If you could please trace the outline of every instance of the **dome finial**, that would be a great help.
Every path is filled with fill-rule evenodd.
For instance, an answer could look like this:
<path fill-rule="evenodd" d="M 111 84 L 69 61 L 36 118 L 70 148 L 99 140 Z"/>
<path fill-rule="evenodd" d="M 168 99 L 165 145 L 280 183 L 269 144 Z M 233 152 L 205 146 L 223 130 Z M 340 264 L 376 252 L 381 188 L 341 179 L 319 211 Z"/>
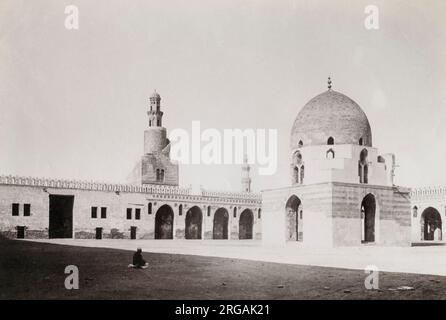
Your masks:
<path fill-rule="evenodd" d="M 328 78 L 328 90 L 331 90 L 332 86 L 332 83 L 330 75 Z"/>

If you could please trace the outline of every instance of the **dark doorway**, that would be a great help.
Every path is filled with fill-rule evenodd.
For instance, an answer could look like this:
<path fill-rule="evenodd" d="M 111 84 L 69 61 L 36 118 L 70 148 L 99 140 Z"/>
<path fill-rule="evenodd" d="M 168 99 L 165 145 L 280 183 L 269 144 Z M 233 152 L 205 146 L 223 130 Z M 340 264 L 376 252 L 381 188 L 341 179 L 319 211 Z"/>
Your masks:
<path fill-rule="evenodd" d="M 166 205 L 162 205 L 157 211 L 155 217 L 155 239 L 173 239 L 173 231 L 174 215 L 173 211 L 170 206 Z"/>
<path fill-rule="evenodd" d="M 228 229 L 229 215 L 226 209 L 222 208 L 220 208 L 215 212 L 213 222 L 213 239 L 228 239 Z"/>
<path fill-rule="evenodd" d="M 17 226 L 17 239 L 24 239 L 25 237 L 25 227 L 23 226 Z"/>
<path fill-rule="evenodd" d="M 376 207 L 376 203 L 375 198 L 372 194 L 368 194 L 363 198 L 361 205 L 361 213 L 363 233 L 362 242 L 375 242 L 375 225 Z"/>
<path fill-rule="evenodd" d="M 442 226 L 441 215 L 435 208 L 429 207 L 422 212 L 420 224 L 421 226 L 421 240 L 426 240 L 430 241 L 435 240 L 442 240 Z"/>
<path fill-rule="evenodd" d="M 98 240 L 102 239 L 103 228 L 96 228 L 96 237 L 94 237 Z"/>
<path fill-rule="evenodd" d="M 246 209 L 241 213 L 239 221 L 239 239 L 253 239 L 253 223 L 254 219 L 252 211 L 248 209 Z"/>
<path fill-rule="evenodd" d="M 74 196 L 60 195 L 49 195 L 49 238 L 72 238 L 73 224 L 73 212 Z"/>
<path fill-rule="evenodd" d="M 288 200 L 286 204 L 286 240 L 291 241 L 302 241 L 303 237 L 302 228 L 302 219 L 298 212 L 301 212 L 302 204 L 301 200 L 295 195 L 292 195 Z M 300 219 L 300 224 L 299 222 Z"/>
<path fill-rule="evenodd" d="M 201 209 L 196 206 L 195 206 L 190 209 L 187 212 L 185 222 L 186 220 L 185 231 L 185 238 L 188 239 L 200 239 L 203 237 L 201 236 L 202 230 L 202 214 Z"/>
<path fill-rule="evenodd" d="M 137 227 L 135 226 L 131 226 L 130 231 L 130 237 L 133 241 L 134 240 L 136 239 L 136 235 Z"/>

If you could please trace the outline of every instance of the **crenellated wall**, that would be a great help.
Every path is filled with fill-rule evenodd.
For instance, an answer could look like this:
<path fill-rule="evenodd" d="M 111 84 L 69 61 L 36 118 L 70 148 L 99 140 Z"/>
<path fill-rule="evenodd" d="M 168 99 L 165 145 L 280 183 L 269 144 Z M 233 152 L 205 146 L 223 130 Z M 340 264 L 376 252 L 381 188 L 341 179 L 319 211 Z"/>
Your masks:
<path fill-rule="evenodd" d="M 253 215 L 253 238 L 261 239 L 261 226 L 258 211 L 261 207 L 261 199 L 260 194 L 232 193 L 201 190 L 200 194 L 192 194 L 190 189 L 163 185 L 151 185 L 139 186 L 101 183 L 70 180 L 62 180 L 9 176 L 0 176 L 0 234 L 4 237 L 13 238 L 17 237 L 17 226 L 25 226 L 25 238 L 48 238 L 50 195 L 65 195 L 74 196 L 73 213 L 73 227 L 72 238 L 95 238 L 96 228 L 103 228 L 102 238 L 130 238 L 131 227 L 136 227 L 136 239 L 153 239 L 155 231 L 155 219 L 158 209 L 164 205 L 170 206 L 174 214 L 174 239 L 184 239 L 187 211 L 195 206 L 201 210 L 202 216 L 202 239 L 212 239 L 214 214 L 217 209 L 224 208 L 228 211 L 228 239 L 238 239 L 239 220 L 241 212 L 245 210 L 251 210 Z M 20 208 L 18 217 L 12 215 L 12 203 L 18 203 Z M 25 204 L 29 204 L 31 208 L 30 216 L 24 216 L 23 208 Z M 92 207 L 98 207 L 97 218 L 92 218 Z M 101 219 L 101 208 L 106 208 L 106 217 Z M 127 208 L 132 210 L 132 219 L 127 219 Z M 140 219 L 136 219 L 136 209 L 140 209 Z M 237 207 L 237 215 L 233 216 L 233 208 Z M 178 208 L 181 204 L 183 208 L 181 216 Z M 151 203 L 151 213 L 148 207 Z M 208 215 L 208 205 L 211 208 Z"/>

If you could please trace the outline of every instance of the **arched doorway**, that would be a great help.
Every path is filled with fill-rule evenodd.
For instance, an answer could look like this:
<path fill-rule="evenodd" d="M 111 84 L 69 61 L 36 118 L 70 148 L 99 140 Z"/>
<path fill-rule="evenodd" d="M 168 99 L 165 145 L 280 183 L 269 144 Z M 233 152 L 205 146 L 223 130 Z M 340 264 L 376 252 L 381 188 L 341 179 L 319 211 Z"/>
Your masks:
<path fill-rule="evenodd" d="M 375 242 L 375 227 L 376 205 L 376 201 L 374 195 L 368 193 L 363 199 L 361 205 L 361 211 L 362 233 L 362 242 Z"/>
<path fill-rule="evenodd" d="M 174 215 L 173 211 L 169 205 L 162 205 L 157 211 L 155 217 L 155 239 L 173 239 L 173 229 Z"/>
<path fill-rule="evenodd" d="M 435 208 L 429 207 L 422 212 L 420 224 L 421 226 L 421 240 L 429 240 L 427 241 L 436 240 L 442 240 L 442 226 L 441 215 Z"/>
<path fill-rule="evenodd" d="M 253 239 L 253 227 L 254 217 L 252 211 L 249 209 L 245 209 L 241 214 L 239 220 L 239 239 Z"/>
<path fill-rule="evenodd" d="M 288 200 L 286 204 L 286 241 L 302 241 L 303 237 L 302 228 L 302 203 L 300 199 L 296 195 L 292 195 Z"/>
<path fill-rule="evenodd" d="M 196 206 L 194 206 L 188 210 L 186 214 L 185 224 L 185 238 L 188 239 L 202 239 L 202 212 L 200 208 Z"/>
<path fill-rule="evenodd" d="M 229 215 L 226 209 L 224 208 L 220 208 L 215 212 L 213 222 L 213 239 L 228 239 L 228 229 Z"/>

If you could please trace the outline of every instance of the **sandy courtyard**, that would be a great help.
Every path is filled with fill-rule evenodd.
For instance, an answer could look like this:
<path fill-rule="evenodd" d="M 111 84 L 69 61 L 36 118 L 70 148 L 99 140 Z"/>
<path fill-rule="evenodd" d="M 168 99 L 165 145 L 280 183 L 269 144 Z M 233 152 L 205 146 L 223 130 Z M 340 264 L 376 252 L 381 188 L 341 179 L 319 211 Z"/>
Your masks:
<path fill-rule="evenodd" d="M 148 269 L 134 269 L 126 267 L 132 258 L 133 251 L 118 249 L 85 247 L 89 243 L 96 244 L 92 241 L 79 241 L 83 246 L 75 246 L 26 241 L 0 240 L 0 299 L 172 299 L 176 300 L 199 299 L 219 300 L 224 299 L 443 299 L 446 295 L 446 277 L 405 273 L 379 272 L 379 290 L 368 290 L 364 284 L 366 276 L 363 270 L 356 270 L 324 267 L 194 255 L 145 252 L 144 257 L 150 264 Z M 112 242 L 107 245 L 133 247 L 134 245 L 157 246 L 159 251 L 168 251 L 173 242 L 122 241 Z M 64 285 L 67 276 L 64 271 L 68 265 L 75 265 L 79 271 L 79 290 L 67 290 Z M 235 248 L 222 243 L 214 250 L 214 254 L 234 255 L 230 250 Z M 244 250 L 237 250 L 240 256 L 243 252 L 248 256 L 259 251 L 254 243 L 243 245 Z M 197 252 L 193 243 L 182 244 L 177 242 L 177 250 Z M 202 242 L 200 248 L 210 251 L 210 246 Z M 277 256 L 277 251 L 269 249 L 270 258 Z M 409 286 L 411 290 L 398 290 L 403 286 Z M 298 248 L 286 248 L 292 252 Z M 106 245 L 107 241 L 99 243 Z"/>
<path fill-rule="evenodd" d="M 47 239 L 34 241 L 75 246 L 122 249 L 127 250 L 134 250 L 140 246 L 144 252 L 179 254 L 244 259 L 258 261 L 339 268 L 361 270 L 371 265 L 376 266 L 379 271 L 425 274 L 446 276 L 446 245 L 404 247 L 381 247 L 375 246 L 345 247 L 330 249 L 323 249 L 305 248 L 299 243 L 292 242 L 283 247 L 264 247 L 260 241 L 196 240 L 104 240 Z"/>

